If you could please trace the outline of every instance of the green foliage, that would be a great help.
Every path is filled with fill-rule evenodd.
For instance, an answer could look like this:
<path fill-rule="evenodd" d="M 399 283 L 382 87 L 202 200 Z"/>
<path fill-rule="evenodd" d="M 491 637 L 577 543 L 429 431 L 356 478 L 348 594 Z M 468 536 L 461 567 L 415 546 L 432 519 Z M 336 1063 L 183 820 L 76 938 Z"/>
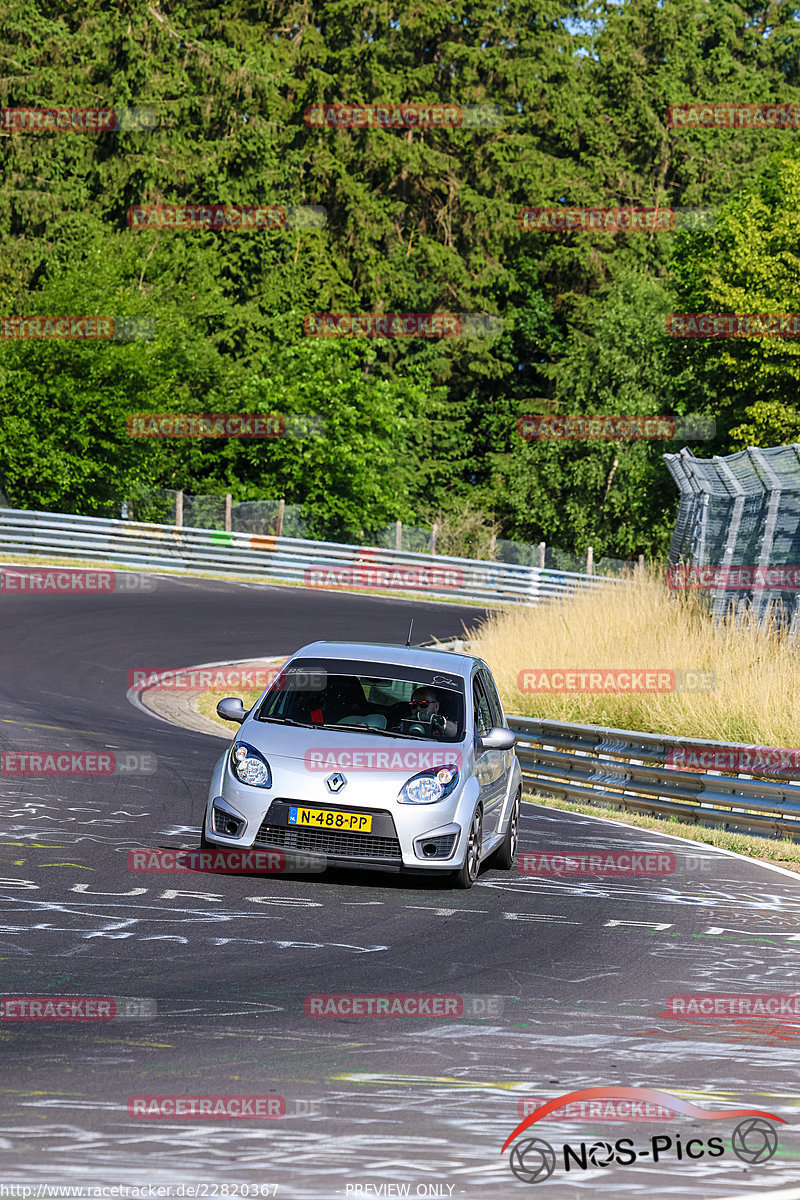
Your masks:
<path fill-rule="evenodd" d="M 759 172 L 746 181 L 721 212 L 714 238 L 703 237 L 699 247 L 679 246 L 672 264 L 681 311 L 733 312 L 751 314 L 800 312 L 800 252 L 798 248 L 798 216 L 800 201 L 800 153 L 792 147 L 775 154 Z M 747 445 L 772 445 L 797 440 L 800 414 L 796 401 L 800 380 L 800 343 L 794 339 L 767 337 L 692 339 L 674 347 L 669 363 L 693 380 L 697 396 L 715 406 L 726 448 L 740 449 Z"/>
<path fill-rule="evenodd" d="M 6 231 L 0 265 L 0 311 L 6 314 L 138 315 L 155 321 L 155 338 L 127 343 L 0 342 L 0 487 L 15 506 L 113 515 L 126 497 L 160 488 L 302 504 L 311 533 L 356 540 L 397 519 L 418 524 L 437 513 L 456 530 L 465 511 L 496 514 L 507 537 L 620 557 L 666 550 L 678 501 L 660 456 L 675 443 L 527 443 L 514 425 L 524 412 L 649 414 L 702 412 L 717 416 L 718 436 L 697 453 L 798 438 L 797 345 L 782 339 L 678 342 L 664 336 L 668 311 L 798 311 L 799 158 L 788 131 L 669 130 L 666 105 L 694 100 L 799 103 L 798 19 L 789 5 L 690 0 L 514 0 L 498 5 L 423 1 L 409 10 L 332 0 L 311 7 L 250 0 L 221 9 L 203 0 L 105 0 L 82 10 L 70 0 L 0 0 L 1 106 L 150 106 L 159 114 L 155 130 L 112 133 L 38 133 L 1 129 L 0 221 Z M 337 340 L 303 336 L 303 316 L 313 312 L 433 312 L 499 313 L 504 332 L 493 339 Z M 515 214 L 525 205 L 713 207 L 719 214 L 715 230 L 690 233 L 533 233 L 520 230 Z M 318 436 L 264 441 L 131 439 L 125 419 L 138 412 L 229 412 L 317 416 Z M 249 232 L 130 229 L 127 214 L 132 205 L 222 203 L 325 207 L 324 227 Z M 505 114 L 499 126 L 408 130 L 308 128 L 302 113 L 314 103 L 491 105 Z"/>

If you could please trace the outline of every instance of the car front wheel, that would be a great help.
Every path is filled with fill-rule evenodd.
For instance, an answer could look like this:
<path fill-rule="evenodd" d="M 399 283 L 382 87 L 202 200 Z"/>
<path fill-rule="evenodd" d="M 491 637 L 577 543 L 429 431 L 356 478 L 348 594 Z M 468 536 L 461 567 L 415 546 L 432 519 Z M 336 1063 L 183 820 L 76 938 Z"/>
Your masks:
<path fill-rule="evenodd" d="M 478 876 L 481 858 L 482 830 L 482 811 L 479 806 L 475 812 L 469 830 L 466 853 L 463 866 L 453 874 L 453 886 L 465 889 L 471 888 Z"/>
<path fill-rule="evenodd" d="M 514 865 L 518 845 L 519 835 L 521 796 L 521 790 L 515 797 L 509 817 L 505 836 L 502 842 L 489 861 L 491 866 L 498 869 L 507 870 L 511 869 Z"/>

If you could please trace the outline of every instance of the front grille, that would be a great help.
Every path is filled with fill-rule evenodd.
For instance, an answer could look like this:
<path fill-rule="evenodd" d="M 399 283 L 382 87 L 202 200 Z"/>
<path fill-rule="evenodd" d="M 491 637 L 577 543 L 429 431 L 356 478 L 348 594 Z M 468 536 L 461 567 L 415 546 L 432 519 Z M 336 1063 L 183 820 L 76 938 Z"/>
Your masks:
<path fill-rule="evenodd" d="M 254 846 L 274 846 L 301 851 L 321 853 L 333 857 L 376 859 L 403 861 L 399 842 L 396 838 L 375 836 L 350 831 L 315 829 L 303 827 L 270 825 L 265 817 L 254 841 Z"/>

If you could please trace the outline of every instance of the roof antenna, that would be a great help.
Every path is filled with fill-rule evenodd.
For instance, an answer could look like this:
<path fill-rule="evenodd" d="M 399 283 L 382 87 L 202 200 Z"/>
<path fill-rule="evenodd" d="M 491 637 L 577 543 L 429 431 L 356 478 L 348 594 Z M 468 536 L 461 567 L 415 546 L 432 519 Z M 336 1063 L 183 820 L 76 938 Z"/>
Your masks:
<path fill-rule="evenodd" d="M 411 647 L 411 639 L 414 621 L 413 616 L 410 621 L 408 635 L 406 643 L 406 647 Z"/>

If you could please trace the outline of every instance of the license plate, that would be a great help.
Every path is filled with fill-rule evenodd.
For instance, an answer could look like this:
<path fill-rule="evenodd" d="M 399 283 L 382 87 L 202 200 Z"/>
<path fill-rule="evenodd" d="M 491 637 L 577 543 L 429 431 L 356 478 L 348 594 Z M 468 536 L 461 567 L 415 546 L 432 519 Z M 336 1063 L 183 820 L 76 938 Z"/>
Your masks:
<path fill-rule="evenodd" d="M 288 820 L 289 824 L 356 831 L 371 833 L 372 815 L 368 814 L 292 807 L 289 812 Z"/>

